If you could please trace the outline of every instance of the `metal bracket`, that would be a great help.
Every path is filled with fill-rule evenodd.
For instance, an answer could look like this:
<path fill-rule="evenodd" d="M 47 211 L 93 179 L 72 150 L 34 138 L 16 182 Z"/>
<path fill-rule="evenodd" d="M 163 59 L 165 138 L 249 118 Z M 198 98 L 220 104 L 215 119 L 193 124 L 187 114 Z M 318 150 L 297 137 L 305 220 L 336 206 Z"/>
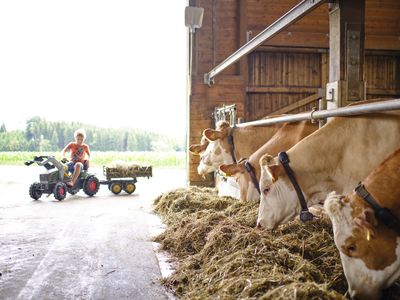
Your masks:
<path fill-rule="evenodd" d="M 214 116 L 215 125 L 218 121 L 225 120 L 226 120 L 227 114 L 229 114 L 229 118 L 230 126 L 233 127 L 236 125 L 236 104 L 225 106 L 224 104 L 222 107 L 214 109 L 213 118 Z"/>

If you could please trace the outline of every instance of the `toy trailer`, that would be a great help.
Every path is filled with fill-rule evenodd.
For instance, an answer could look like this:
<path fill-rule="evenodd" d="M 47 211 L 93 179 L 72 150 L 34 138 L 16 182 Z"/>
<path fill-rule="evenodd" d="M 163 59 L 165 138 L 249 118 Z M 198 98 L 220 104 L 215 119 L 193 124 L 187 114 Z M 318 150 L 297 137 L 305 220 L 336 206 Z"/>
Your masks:
<path fill-rule="evenodd" d="M 109 190 L 113 193 L 117 195 L 123 190 L 128 194 L 132 194 L 136 188 L 135 184 L 137 181 L 137 177 L 152 177 L 152 166 L 138 166 L 136 165 L 132 167 L 120 168 L 103 166 L 103 173 L 106 178 L 106 181 L 100 181 L 100 184 L 108 185 Z"/>

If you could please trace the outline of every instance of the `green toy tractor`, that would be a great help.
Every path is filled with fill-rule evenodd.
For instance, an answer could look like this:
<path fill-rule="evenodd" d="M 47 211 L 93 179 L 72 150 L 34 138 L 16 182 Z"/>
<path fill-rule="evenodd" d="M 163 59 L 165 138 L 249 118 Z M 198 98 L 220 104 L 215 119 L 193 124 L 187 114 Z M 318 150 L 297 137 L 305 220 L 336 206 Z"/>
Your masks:
<path fill-rule="evenodd" d="M 37 200 L 44 194 L 54 194 L 55 199 L 61 201 L 66 197 L 67 193 L 76 194 L 81 189 L 83 189 L 84 193 L 89 196 L 93 196 L 98 192 L 100 184 L 98 179 L 95 175 L 87 173 L 87 170 L 82 170 L 78 179 L 74 187 L 69 187 L 66 183 L 71 179 L 66 165 L 56 159 L 52 156 L 35 156 L 33 160 L 27 161 L 24 164 L 28 166 L 35 163 L 46 168 L 47 172 L 40 175 L 40 181 L 32 184 L 29 189 L 29 194 L 32 199 Z"/>

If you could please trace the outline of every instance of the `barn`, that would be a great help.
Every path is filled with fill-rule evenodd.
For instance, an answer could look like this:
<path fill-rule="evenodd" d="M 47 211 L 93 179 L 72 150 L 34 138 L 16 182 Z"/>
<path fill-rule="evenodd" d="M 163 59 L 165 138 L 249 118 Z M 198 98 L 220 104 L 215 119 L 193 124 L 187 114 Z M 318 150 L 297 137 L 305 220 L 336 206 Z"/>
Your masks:
<path fill-rule="evenodd" d="M 237 117 L 249 122 L 271 114 L 294 113 L 309 111 L 314 107 L 319 107 L 319 99 L 333 98 L 328 94 L 333 89 L 337 94 L 340 84 L 340 93 L 334 96 L 329 107 L 341 107 L 353 102 L 373 98 L 381 98 L 394 99 L 399 96 L 399 50 L 400 46 L 399 31 L 399 7 L 397 1 L 365 1 L 345 3 L 310 1 L 315 3 L 303 3 L 310 10 L 303 14 L 292 10 L 299 1 L 192 1 L 190 5 L 204 8 L 202 27 L 193 33 L 193 59 L 191 77 L 191 89 L 189 97 L 189 144 L 199 143 L 203 129 L 214 126 L 212 115 L 215 108 L 224 105 L 236 104 Z M 236 63 L 224 64 L 225 69 L 211 78 L 212 85 L 203 77 L 211 74 L 228 57 L 246 45 L 257 45 L 248 42 L 286 14 L 286 18 L 276 24 L 270 34 L 267 29 L 264 36 L 272 35 L 248 53 L 238 52 Z M 198 158 L 189 156 L 189 182 L 196 185 L 206 183 L 197 173 L 196 168 Z M 357 34 L 357 40 L 352 39 L 353 34 Z"/>
<path fill-rule="evenodd" d="M 165 281 L 179 297 L 185 298 L 316 299 L 338 299 L 345 297 L 360 299 L 398 299 L 397 281 L 398 277 L 400 211 L 397 207 L 395 197 L 400 194 L 388 186 L 396 186 L 399 161 L 398 117 L 400 89 L 400 4 L 395 0 L 319 1 L 272 0 L 212 1 L 191 0 L 186 10 L 186 25 L 188 29 L 188 180 L 193 189 L 178 195 L 165 195 L 158 200 L 156 209 L 170 228 L 159 238 L 164 248 L 179 258 L 178 273 Z M 239 198 L 243 206 L 239 208 L 224 198 L 215 198 L 223 208 L 195 202 L 209 197 L 193 186 L 211 187 L 216 186 L 220 196 Z M 305 266 L 317 262 L 315 266 L 322 271 L 321 277 L 303 273 Z M 191 203 L 194 213 L 182 205 L 182 201 Z M 314 212 L 314 207 L 325 203 L 325 209 Z M 306 261 L 294 262 L 298 254 Z M 320 261 L 322 256 L 330 256 L 330 261 Z M 312 248 L 324 250 L 314 254 Z M 256 225 L 261 231 L 254 233 Z M 310 229 L 310 222 L 317 226 Z M 391 260 L 383 259 L 387 254 Z"/>

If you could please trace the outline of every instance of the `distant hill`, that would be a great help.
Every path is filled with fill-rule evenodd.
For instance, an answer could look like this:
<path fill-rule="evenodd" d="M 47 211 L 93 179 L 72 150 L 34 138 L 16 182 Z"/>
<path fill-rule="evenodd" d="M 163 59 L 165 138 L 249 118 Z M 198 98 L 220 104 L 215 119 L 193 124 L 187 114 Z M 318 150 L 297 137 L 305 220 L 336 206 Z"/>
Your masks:
<path fill-rule="evenodd" d="M 103 128 L 88 124 L 73 122 L 51 122 L 39 117 L 34 117 L 26 121 L 25 130 L 21 130 L 7 131 L 5 124 L 0 126 L 0 151 L 56 151 L 60 150 L 68 143 L 74 140 L 74 133 L 76 129 L 81 128 L 85 129 L 87 136 L 85 143 L 89 145 L 91 150 L 96 151 L 185 151 L 185 143 L 184 138 L 180 139 L 173 138 L 157 133 L 131 128 Z"/>

